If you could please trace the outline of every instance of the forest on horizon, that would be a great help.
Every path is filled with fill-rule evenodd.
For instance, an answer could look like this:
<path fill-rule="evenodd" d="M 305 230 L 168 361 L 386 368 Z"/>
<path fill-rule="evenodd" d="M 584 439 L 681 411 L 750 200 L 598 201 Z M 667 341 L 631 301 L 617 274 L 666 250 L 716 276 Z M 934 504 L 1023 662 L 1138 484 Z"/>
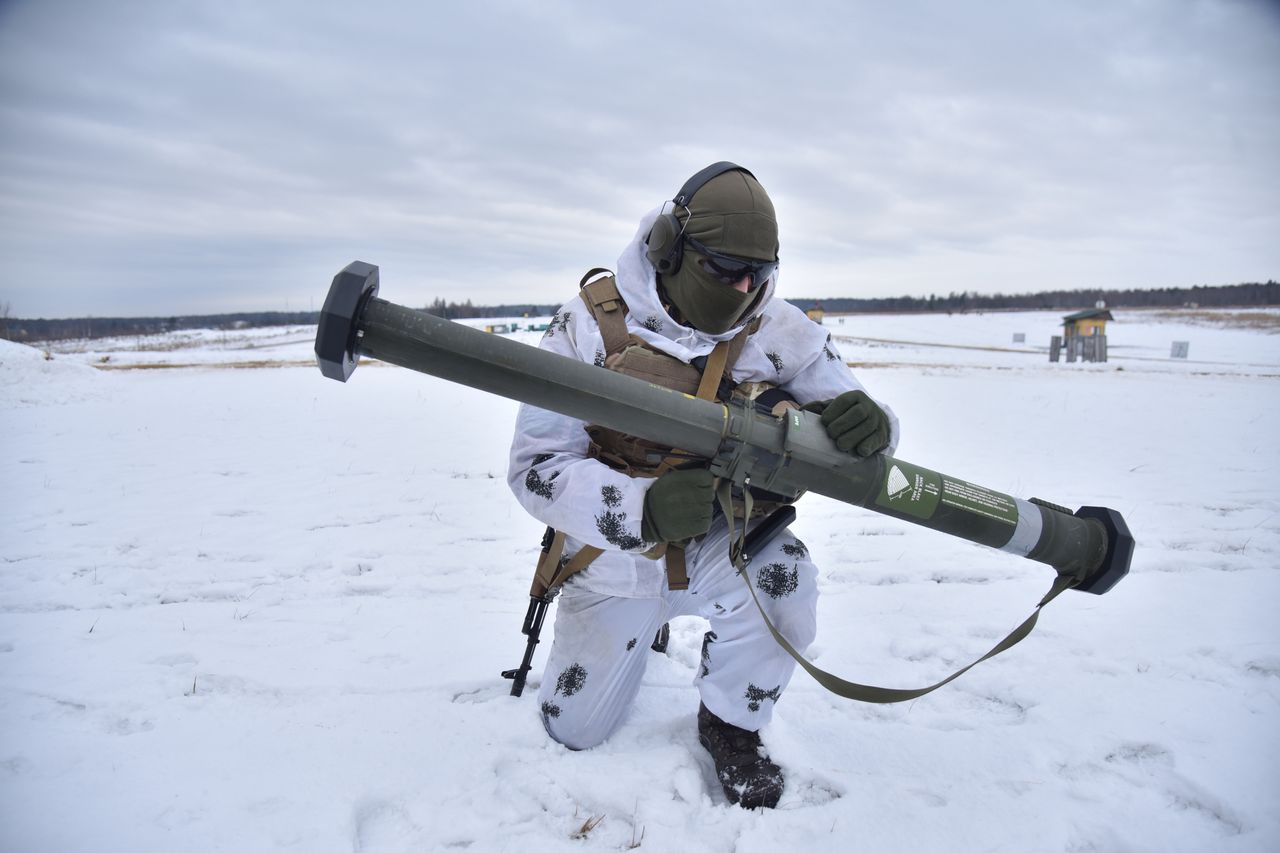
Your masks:
<path fill-rule="evenodd" d="M 1102 301 L 1108 309 L 1261 307 L 1280 305 L 1280 285 L 1272 279 L 1264 283 L 1125 290 L 1088 289 L 1008 295 L 1002 294 L 950 293 L 945 296 L 860 298 L 788 298 L 789 302 L 806 311 L 818 307 L 831 314 L 874 313 L 961 313 L 1009 310 L 1060 310 L 1067 312 L 1094 307 Z M 186 329 L 228 329 L 317 324 L 320 312 L 246 312 L 186 316 L 114 318 L 92 317 L 57 319 L 26 319 L 9 317 L 6 305 L 0 305 L 0 338 L 25 342 L 157 334 Z M 552 315 L 562 306 L 553 304 L 475 305 L 470 300 L 460 303 L 437 299 L 419 310 L 448 319 L 467 319 L 491 317 L 536 317 Z"/>

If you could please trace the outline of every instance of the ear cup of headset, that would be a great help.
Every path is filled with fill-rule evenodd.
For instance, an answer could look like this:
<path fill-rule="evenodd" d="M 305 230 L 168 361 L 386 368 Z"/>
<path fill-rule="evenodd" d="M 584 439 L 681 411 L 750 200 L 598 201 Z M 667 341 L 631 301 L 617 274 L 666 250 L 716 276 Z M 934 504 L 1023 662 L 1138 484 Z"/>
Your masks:
<path fill-rule="evenodd" d="M 683 256 L 683 225 L 674 211 L 659 215 L 646 239 L 648 258 L 658 273 L 669 275 L 676 273 L 680 268 Z M 687 216 L 693 216 L 688 206 L 693 196 L 699 189 L 713 178 L 728 171 L 740 171 L 755 178 L 750 171 L 736 164 L 726 161 L 720 161 L 704 168 L 690 178 L 672 200 L 677 209 L 684 206 Z"/>
<path fill-rule="evenodd" d="M 663 213 L 656 220 L 647 238 L 647 255 L 658 274 L 672 274 L 678 271 L 682 258 L 681 224 L 675 213 Z"/>

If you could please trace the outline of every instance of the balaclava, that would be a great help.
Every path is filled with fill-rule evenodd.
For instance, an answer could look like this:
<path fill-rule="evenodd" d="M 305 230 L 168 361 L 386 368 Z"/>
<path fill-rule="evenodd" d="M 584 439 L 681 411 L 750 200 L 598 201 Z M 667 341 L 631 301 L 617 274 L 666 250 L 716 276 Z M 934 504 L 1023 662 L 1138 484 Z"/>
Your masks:
<path fill-rule="evenodd" d="M 745 259 L 770 261 L 778 258 L 778 234 L 774 208 L 762 185 L 752 176 L 742 171 L 732 171 L 719 175 L 697 190 L 690 202 L 688 214 L 679 209 L 675 213 L 685 224 L 683 233 L 717 252 Z M 709 334 L 719 334 L 732 329 L 765 289 L 763 285 L 748 293 L 742 293 L 712 278 L 696 262 L 696 251 L 686 243 L 684 258 L 677 273 L 659 276 L 659 285 L 689 325 Z"/>

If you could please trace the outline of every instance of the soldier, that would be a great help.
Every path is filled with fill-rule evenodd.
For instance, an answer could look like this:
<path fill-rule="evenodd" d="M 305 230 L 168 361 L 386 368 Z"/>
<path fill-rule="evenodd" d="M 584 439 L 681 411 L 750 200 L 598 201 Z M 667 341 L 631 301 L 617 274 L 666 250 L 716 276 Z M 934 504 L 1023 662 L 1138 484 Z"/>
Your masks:
<path fill-rule="evenodd" d="M 526 404 L 519 412 L 510 458 L 508 483 L 528 513 L 564 534 L 562 562 L 575 572 L 562 586 L 553 642 L 538 701 L 549 736 L 573 750 L 599 745 L 621 724 L 640 686 L 650 639 L 673 616 L 698 615 L 709 621 L 695 682 L 701 698 L 696 725 L 729 801 L 745 808 L 774 808 L 784 788 L 781 770 L 764 752 L 759 735 L 794 672 L 795 662 L 772 638 L 730 560 L 731 526 L 716 502 L 715 483 L 703 460 Z M 893 449 L 898 439 L 897 420 L 889 409 L 873 401 L 850 372 L 825 329 L 774 295 L 779 275 L 778 232 L 773 204 L 761 185 L 747 169 L 723 161 L 694 174 L 672 201 L 644 216 L 613 277 L 596 278 L 556 314 L 540 345 L 544 349 L 709 399 L 743 398 L 777 413 L 798 406 L 817 410 L 839 450 L 862 456 Z M 773 623 L 801 651 L 816 637 L 817 572 L 803 543 L 785 531 L 754 556 L 747 573 Z M 750 524 L 778 505 L 778 496 L 751 489 L 736 494 L 730 512 Z"/>

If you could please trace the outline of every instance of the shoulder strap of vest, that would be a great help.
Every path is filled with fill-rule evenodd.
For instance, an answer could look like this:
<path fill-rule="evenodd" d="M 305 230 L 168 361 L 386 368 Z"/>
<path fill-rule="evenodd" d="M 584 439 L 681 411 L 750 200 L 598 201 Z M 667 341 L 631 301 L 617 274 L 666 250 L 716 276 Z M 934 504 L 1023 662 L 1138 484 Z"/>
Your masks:
<path fill-rule="evenodd" d="M 746 344 L 748 338 L 758 330 L 761 324 L 761 317 L 756 317 L 746 326 L 729 342 L 728 359 L 725 368 L 726 376 L 736 362 Z"/>
<path fill-rule="evenodd" d="M 705 400 L 714 400 L 720 385 L 722 377 L 727 376 L 731 368 L 729 357 L 733 341 L 723 341 L 716 344 L 707 358 L 695 396 Z"/>
<path fill-rule="evenodd" d="M 580 281 L 581 297 L 597 322 L 603 339 L 607 355 L 611 355 L 625 348 L 629 335 L 626 326 L 625 316 L 627 312 L 627 307 L 617 288 L 615 278 L 611 271 L 603 268 L 592 268 Z M 607 273 L 607 275 L 587 281 L 600 273 Z"/>
<path fill-rule="evenodd" d="M 732 383 L 731 372 L 744 347 L 749 336 L 758 330 L 761 320 L 757 318 L 746 326 L 732 339 L 718 343 L 708 357 L 696 396 L 703 399 L 715 399 L 722 380 L 727 380 Z"/>

